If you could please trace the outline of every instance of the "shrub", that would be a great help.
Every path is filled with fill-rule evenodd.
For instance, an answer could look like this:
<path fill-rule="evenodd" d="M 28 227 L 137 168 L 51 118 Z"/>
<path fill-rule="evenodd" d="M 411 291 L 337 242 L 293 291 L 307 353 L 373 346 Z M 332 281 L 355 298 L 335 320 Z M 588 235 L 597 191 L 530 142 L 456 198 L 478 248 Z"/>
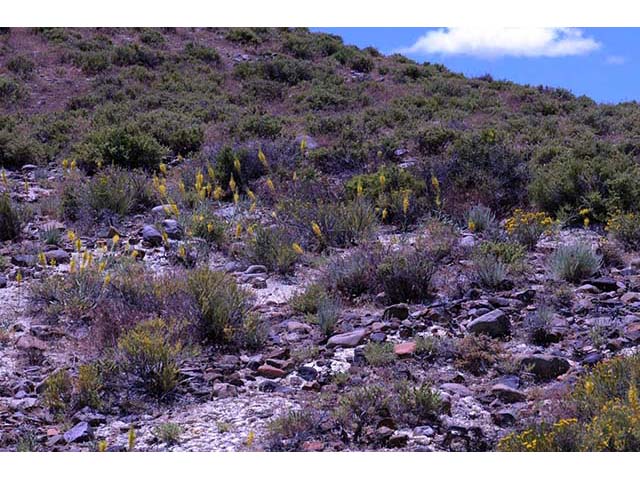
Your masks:
<path fill-rule="evenodd" d="M 72 391 L 73 387 L 70 375 L 66 369 L 61 369 L 47 377 L 44 384 L 43 400 L 45 405 L 51 410 L 57 412 L 61 412 L 69 408 L 72 397 Z"/>
<path fill-rule="evenodd" d="M 0 75 L 0 103 L 6 105 L 11 105 L 24 99 L 27 97 L 27 93 L 24 87 L 16 81 L 4 75 Z"/>
<path fill-rule="evenodd" d="M 364 428 L 374 423 L 381 412 L 388 411 L 390 399 L 389 392 L 383 386 L 375 384 L 371 384 L 356 388 L 341 396 L 338 401 L 338 405 L 334 412 L 336 418 L 346 431 L 350 433 L 352 441 L 358 441 L 363 433 Z"/>
<path fill-rule="evenodd" d="M 640 248 L 640 216 L 632 211 L 628 213 L 616 213 L 607 220 L 606 229 L 612 237 L 622 243 L 628 249 L 636 250 Z"/>
<path fill-rule="evenodd" d="M 467 226 L 470 231 L 480 233 L 492 229 L 495 224 L 495 216 L 489 208 L 482 205 L 474 205 L 467 213 L 465 217 Z"/>
<path fill-rule="evenodd" d="M 335 327 L 338 321 L 341 310 L 340 302 L 330 297 L 326 297 L 319 300 L 317 307 L 316 320 L 321 332 L 324 336 L 326 338 L 330 337 L 335 331 Z"/>
<path fill-rule="evenodd" d="M 121 337 L 118 342 L 118 350 L 120 354 L 124 371 L 134 374 L 140 379 L 146 391 L 158 397 L 162 397 L 172 392 L 177 387 L 179 374 L 178 362 L 182 351 L 182 345 L 172 337 L 171 326 L 161 319 L 143 321 Z"/>
<path fill-rule="evenodd" d="M 87 202 L 92 209 L 97 212 L 109 211 L 116 214 L 125 215 L 132 212 L 141 210 L 154 204 L 154 195 L 147 182 L 145 175 L 137 172 L 128 172 L 122 169 L 114 167 L 108 167 L 97 174 L 90 179 L 87 186 Z"/>
<path fill-rule="evenodd" d="M 458 367 L 467 370 L 476 375 L 486 373 L 490 367 L 496 363 L 498 356 L 503 352 L 499 342 L 485 335 L 467 335 L 456 342 L 455 348 L 456 364 Z"/>
<path fill-rule="evenodd" d="M 396 359 L 396 357 L 393 344 L 388 342 L 380 343 L 371 342 L 364 346 L 363 353 L 368 364 L 375 367 L 392 364 Z"/>
<path fill-rule="evenodd" d="M 171 422 L 166 422 L 160 424 L 155 427 L 154 432 L 156 437 L 162 442 L 168 445 L 172 445 L 180 443 L 180 437 L 182 433 L 182 429 L 179 424 Z"/>
<path fill-rule="evenodd" d="M 594 252 L 590 245 L 582 242 L 576 242 L 572 244 L 559 246 L 550 256 L 548 262 L 549 268 L 554 278 L 571 282 L 576 283 L 595 274 L 601 268 L 602 258 Z"/>
<path fill-rule="evenodd" d="M 537 243 L 542 234 L 549 231 L 552 225 L 552 219 L 542 212 L 526 212 L 520 209 L 516 209 L 513 214 L 514 215 L 505 221 L 505 229 L 510 238 L 524 245 L 529 249 L 533 249 Z"/>
<path fill-rule="evenodd" d="M 280 117 L 269 115 L 247 115 L 241 119 L 238 125 L 238 132 L 242 138 L 248 138 L 257 137 L 261 138 L 274 139 L 279 136 L 283 128 L 284 123 Z"/>
<path fill-rule="evenodd" d="M 230 28 L 226 32 L 225 38 L 230 41 L 243 44 L 254 45 L 254 46 L 260 44 L 262 41 L 261 36 L 256 33 L 255 29 L 249 28 Z"/>
<path fill-rule="evenodd" d="M 493 256 L 496 260 L 501 262 L 505 265 L 512 269 L 517 268 L 521 265 L 526 255 L 526 251 L 523 245 L 519 243 L 511 241 L 498 241 L 487 241 L 480 244 L 478 248 L 478 254 L 481 256 Z"/>
<path fill-rule="evenodd" d="M 149 134 L 143 132 L 132 126 L 117 126 L 113 127 L 106 127 L 89 134 L 83 144 L 78 147 L 76 154 L 84 165 L 92 167 L 96 164 L 116 165 L 128 168 L 156 168 L 163 160 L 167 154 L 167 149 Z"/>
<path fill-rule="evenodd" d="M 514 432 L 502 438 L 497 446 L 500 451 L 637 451 L 640 447 L 640 401 L 638 397 L 638 389 L 640 385 L 640 357 L 636 355 L 629 357 L 620 357 L 598 364 L 592 371 L 580 378 L 566 399 L 569 416 L 551 423 L 543 422 L 537 425 L 532 425 L 520 432 Z"/>
<path fill-rule="evenodd" d="M 225 227 L 226 223 L 218 217 L 210 212 L 208 208 L 201 206 L 189 217 L 189 222 L 191 233 L 196 237 L 202 238 L 208 242 L 206 243 L 222 246 L 226 241 Z"/>
<path fill-rule="evenodd" d="M 214 48 L 201 45 L 196 43 L 190 42 L 186 44 L 184 50 L 185 54 L 189 56 L 197 59 L 205 63 L 211 63 L 216 64 L 220 62 L 220 55 Z"/>
<path fill-rule="evenodd" d="M 442 410 L 442 401 L 440 395 L 437 391 L 433 390 L 430 384 L 426 383 L 416 386 L 415 386 L 406 381 L 398 383 L 395 388 L 397 393 L 398 403 L 398 408 L 400 411 L 400 415 L 406 418 L 411 422 L 421 423 L 427 421 L 433 421 Z"/>
<path fill-rule="evenodd" d="M 17 166 L 18 167 L 28 163 L 35 164 L 40 163 L 46 157 L 44 148 L 40 142 L 24 131 L 10 124 L 2 125 L 2 120 L 0 117 L 0 165 L 7 167 Z"/>
<path fill-rule="evenodd" d="M 436 266 L 429 252 L 418 249 L 402 250 L 391 253 L 379 264 L 376 274 L 380 285 L 385 294 L 385 300 L 389 303 L 412 302 L 420 302 L 429 298 L 432 294 L 432 285 L 431 280 L 436 270 Z"/>
<path fill-rule="evenodd" d="M 476 254 L 474 258 L 474 271 L 476 280 L 482 287 L 493 290 L 501 288 L 507 278 L 507 268 L 505 264 L 495 256 L 490 254 L 486 255 Z"/>
<path fill-rule="evenodd" d="M 311 436 L 317 425 L 317 418 L 313 413 L 305 411 L 291 411 L 280 416 L 271 421 L 267 424 L 268 436 L 268 440 L 271 450 L 278 450 L 293 451 L 298 450 L 302 443 Z"/>
<path fill-rule="evenodd" d="M 249 314 L 249 295 L 239 288 L 233 278 L 223 272 L 209 270 L 206 266 L 189 273 L 187 281 L 189 291 L 195 300 L 199 314 L 197 325 L 202 337 L 212 343 L 228 343 L 239 339 L 242 333 L 243 324 Z"/>
<path fill-rule="evenodd" d="M 312 283 L 306 287 L 304 291 L 297 294 L 292 297 L 289 303 L 293 310 L 296 312 L 304 314 L 317 314 L 319 304 L 322 300 L 328 297 L 327 289 L 320 283 Z"/>
<path fill-rule="evenodd" d="M 555 312 L 551 306 L 545 304 L 538 306 L 537 310 L 526 316 L 524 325 L 528 338 L 531 343 L 544 346 L 550 344 L 550 330 L 552 326 L 552 322 Z"/>
<path fill-rule="evenodd" d="M 96 364 L 79 365 L 78 372 L 78 377 L 76 381 L 77 397 L 77 402 L 79 407 L 88 406 L 98 410 L 101 406 L 101 397 L 104 386 L 101 372 Z"/>
<path fill-rule="evenodd" d="M 16 238 L 20 235 L 21 227 L 21 221 L 14 207 L 13 206 L 8 194 L 0 194 L 0 241 L 12 240 Z"/>
<path fill-rule="evenodd" d="M 26 79 L 31 78 L 32 75 L 35 68 L 35 65 L 33 61 L 21 55 L 19 55 L 12 58 L 8 61 L 6 65 L 7 69 L 19 76 Z"/>
<path fill-rule="evenodd" d="M 427 155 L 437 155 L 443 152 L 447 145 L 456 138 L 456 131 L 440 127 L 436 127 L 427 130 L 421 133 L 418 138 L 418 147 L 421 152 Z"/>
<path fill-rule="evenodd" d="M 376 290 L 377 284 L 376 268 L 381 256 L 380 251 L 361 248 L 344 257 L 336 257 L 331 259 L 328 264 L 324 275 L 321 282 L 329 289 L 350 297 L 356 297 Z"/>
<path fill-rule="evenodd" d="M 246 256 L 250 262 L 265 265 L 268 269 L 284 274 L 292 273 L 295 264 L 299 257 L 293 246 L 293 242 L 287 231 L 280 227 L 271 228 L 259 226 L 255 229 L 252 237 L 249 241 Z"/>

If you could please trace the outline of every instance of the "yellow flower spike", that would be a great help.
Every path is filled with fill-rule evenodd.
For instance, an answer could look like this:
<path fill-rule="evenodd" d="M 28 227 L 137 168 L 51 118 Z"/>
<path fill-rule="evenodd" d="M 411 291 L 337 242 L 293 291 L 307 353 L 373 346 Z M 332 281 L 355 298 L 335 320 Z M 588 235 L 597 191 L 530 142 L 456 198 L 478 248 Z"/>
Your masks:
<path fill-rule="evenodd" d="M 184 258 L 186 257 L 186 250 L 183 244 L 179 248 L 178 253 L 179 257 Z"/>
<path fill-rule="evenodd" d="M 24 188 L 27 194 L 29 193 L 29 184 L 27 180 L 25 180 L 24 183 Z"/>
<path fill-rule="evenodd" d="M 246 230 L 249 235 L 253 235 L 254 231 L 254 227 L 251 225 L 249 225 Z"/>
<path fill-rule="evenodd" d="M 199 191 L 202 188 L 204 180 L 204 176 L 201 171 L 198 171 L 196 175 L 195 189 Z"/>
<path fill-rule="evenodd" d="M 271 178 L 268 178 L 266 182 L 267 186 L 268 187 L 270 191 L 275 192 L 275 187 L 273 182 Z"/>
<path fill-rule="evenodd" d="M 240 198 L 238 192 L 234 192 L 233 196 L 233 200 L 236 205 L 239 202 Z"/>
<path fill-rule="evenodd" d="M 468 229 L 472 232 L 474 232 L 476 227 L 475 222 L 473 220 L 469 220 L 468 223 Z"/>
<path fill-rule="evenodd" d="M 171 213 L 171 209 L 170 206 L 166 205 L 164 205 L 163 208 L 163 210 L 165 214 L 169 214 Z"/>
<path fill-rule="evenodd" d="M 435 175 L 432 175 L 431 179 L 431 183 L 433 188 L 435 192 L 435 202 L 438 209 L 441 205 L 441 194 L 440 185 L 439 181 Z"/>
<path fill-rule="evenodd" d="M 211 223 L 208 223 L 207 226 L 207 230 L 210 234 L 213 231 L 214 227 L 215 226 Z"/>
<path fill-rule="evenodd" d="M 80 238 L 76 238 L 75 243 L 75 248 L 79 253 L 82 247 L 82 243 Z"/>
<path fill-rule="evenodd" d="M 98 442 L 97 447 L 98 452 L 106 452 L 108 444 L 106 440 L 102 440 Z"/>
<path fill-rule="evenodd" d="M 258 205 L 254 202 L 250 204 L 249 212 L 254 212 L 256 209 L 256 205 Z"/>
<path fill-rule="evenodd" d="M 44 267 L 48 266 L 47 265 L 46 257 L 44 253 L 42 252 L 41 251 L 38 255 L 38 257 L 40 264 Z"/>
<path fill-rule="evenodd" d="M 75 273 L 76 269 L 76 262 L 75 258 L 72 258 L 70 261 L 70 271 L 71 273 Z"/>
<path fill-rule="evenodd" d="M 363 194 L 363 187 L 361 179 L 358 179 L 357 188 L 357 197 L 361 197 Z"/>
<path fill-rule="evenodd" d="M 111 280 L 111 274 L 109 273 L 107 273 L 104 278 L 104 286 L 108 286 L 110 284 Z"/>
<path fill-rule="evenodd" d="M 386 178 L 384 174 L 380 174 L 379 177 L 379 181 L 381 188 L 385 189 L 386 179 Z"/>
<path fill-rule="evenodd" d="M 55 267 L 57 264 L 56 260 L 53 258 L 52 258 L 49 263 L 52 267 Z"/>
<path fill-rule="evenodd" d="M 269 167 L 266 156 L 265 155 L 261 149 L 259 149 L 258 154 L 258 158 L 265 168 L 268 169 Z"/>
<path fill-rule="evenodd" d="M 301 255 L 305 252 L 304 251 L 300 245 L 298 243 L 295 242 L 292 244 L 292 248 L 296 254 Z"/>
<path fill-rule="evenodd" d="M 117 245 L 120 240 L 120 236 L 117 234 L 115 234 L 112 238 L 112 242 L 114 246 Z"/>
<path fill-rule="evenodd" d="M 139 254 L 138 250 L 133 250 L 133 253 L 132 251 L 131 256 L 135 259 L 137 258 Z"/>
<path fill-rule="evenodd" d="M 313 233 L 320 239 L 322 238 L 322 232 L 318 223 L 314 222 L 311 223 Z"/>
<path fill-rule="evenodd" d="M 239 157 L 236 155 L 234 158 L 234 168 L 239 175 L 241 174 L 241 163 Z"/>
<path fill-rule="evenodd" d="M 167 173 L 167 165 L 163 163 L 160 163 L 159 168 L 160 172 L 164 175 L 168 174 Z"/>
<path fill-rule="evenodd" d="M 232 175 L 229 181 L 229 187 L 232 192 L 235 192 L 237 188 L 237 184 L 233 176 Z"/>
<path fill-rule="evenodd" d="M 73 170 L 77 168 L 77 163 L 75 159 L 73 159 L 70 164 L 70 169 Z"/>
<path fill-rule="evenodd" d="M 256 201 L 256 197 L 254 193 L 249 189 L 247 189 L 247 195 L 251 201 Z"/>
<path fill-rule="evenodd" d="M 97 168 L 100 169 L 101 169 L 103 165 L 102 160 L 98 160 L 97 164 Z"/>
<path fill-rule="evenodd" d="M 76 238 L 76 235 L 74 231 L 70 230 L 67 232 L 67 236 L 70 242 L 74 242 Z"/>
<path fill-rule="evenodd" d="M 236 229 L 235 233 L 236 237 L 240 237 L 242 233 L 242 226 L 239 222 L 236 227 Z"/>
<path fill-rule="evenodd" d="M 307 146 L 306 138 L 303 138 L 300 143 L 300 148 L 302 153 L 304 154 L 305 150 Z"/>
<path fill-rule="evenodd" d="M 183 181 L 179 181 L 178 186 L 180 192 L 183 196 L 186 192 L 186 188 L 185 185 Z"/>
<path fill-rule="evenodd" d="M 171 203 L 170 206 L 171 210 L 173 213 L 173 214 L 177 216 L 179 214 L 179 210 L 177 204 L 173 203 Z"/>
<path fill-rule="evenodd" d="M 211 181 L 215 180 L 215 173 L 214 169 L 210 166 L 207 167 L 207 172 L 209 177 Z"/>
<path fill-rule="evenodd" d="M 69 162 L 66 158 L 62 160 L 61 164 L 63 169 L 67 169 L 69 165 Z"/>
<path fill-rule="evenodd" d="M 409 208 L 410 204 L 409 200 L 409 196 L 408 192 L 405 192 L 403 197 L 402 208 L 404 214 L 407 215 Z"/>
<path fill-rule="evenodd" d="M 213 196 L 215 200 L 220 200 L 222 197 L 224 193 L 221 187 L 220 186 L 216 186 L 213 193 Z"/>
<path fill-rule="evenodd" d="M 167 244 L 168 242 L 168 236 L 166 232 L 162 232 L 162 238 L 164 243 Z"/>
<path fill-rule="evenodd" d="M 157 189 L 159 193 L 162 197 L 166 197 L 167 193 L 167 189 L 166 185 L 162 184 L 160 185 L 159 185 Z"/>
<path fill-rule="evenodd" d="M 588 228 L 590 223 L 590 221 L 589 217 L 585 217 L 583 220 L 584 228 Z"/>
<path fill-rule="evenodd" d="M 251 447 L 255 440 L 255 434 L 253 430 L 251 430 L 248 434 L 248 435 L 245 442 L 247 447 Z"/>
<path fill-rule="evenodd" d="M 206 197 L 207 192 L 205 188 L 203 188 L 197 191 L 198 198 L 201 200 L 204 200 Z"/>
<path fill-rule="evenodd" d="M 23 279 L 22 271 L 20 270 L 19 269 L 16 275 L 16 280 L 18 284 L 22 284 L 21 283 Z"/>
<path fill-rule="evenodd" d="M 386 220 L 388 216 L 388 212 L 387 208 L 384 208 L 382 212 L 382 220 L 384 221 Z"/>
<path fill-rule="evenodd" d="M 211 196 L 213 188 L 211 184 L 212 183 L 207 183 L 207 185 L 205 187 L 206 194 L 209 198 Z"/>
<path fill-rule="evenodd" d="M 99 263 L 98 268 L 98 272 L 101 273 L 103 272 L 106 267 L 107 262 L 105 261 L 103 261 Z"/>

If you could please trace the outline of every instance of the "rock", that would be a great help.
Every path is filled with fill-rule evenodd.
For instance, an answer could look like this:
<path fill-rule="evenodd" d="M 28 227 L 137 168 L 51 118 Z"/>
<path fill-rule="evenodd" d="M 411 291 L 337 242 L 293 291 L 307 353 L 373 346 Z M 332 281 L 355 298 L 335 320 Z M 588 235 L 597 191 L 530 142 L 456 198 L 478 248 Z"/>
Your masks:
<path fill-rule="evenodd" d="M 34 350 L 45 351 L 47 348 L 47 344 L 43 341 L 31 335 L 27 334 L 21 336 L 16 343 L 16 348 L 23 350 Z"/>
<path fill-rule="evenodd" d="M 458 243 L 459 247 L 463 248 L 464 249 L 470 249 L 474 247 L 475 247 L 476 243 L 475 237 L 471 235 L 467 235 L 459 239 Z"/>
<path fill-rule="evenodd" d="M 328 341 L 326 345 L 330 346 L 355 347 L 363 340 L 366 335 L 366 329 L 357 329 L 350 332 L 345 333 L 332 336 Z"/>
<path fill-rule="evenodd" d="M 477 318 L 468 324 L 467 329 L 470 332 L 476 334 L 484 334 L 495 338 L 507 335 L 510 333 L 511 325 L 505 313 L 501 309 L 496 309 Z"/>
<path fill-rule="evenodd" d="M 370 335 L 370 341 L 376 343 L 381 343 L 385 341 L 387 337 L 385 333 L 379 332 L 375 332 Z"/>
<path fill-rule="evenodd" d="M 163 237 L 161 233 L 152 225 L 146 225 L 142 227 L 142 232 L 143 241 L 152 246 L 158 246 L 162 245 L 163 241 Z"/>
<path fill-rule="evenodd" d="M 253 274 L 266 274 L 268 271 L 266 266 L 262 265 L 251 265 L 245 270 L 244 274 L 250 275 Z"/>
<path fill-rule="evenodd" d="M 180 224 L 176 220 L 172 219 L 166 219 L 162 221 L 162 227 L 167 235 L 169 239 L 180 240 L 183 236 L 183 230 Z"/>
<path fill-rule="evenodd" d="M 48 251 L 44 253 L 47 263 L 50 264 L 54 263 L 57 264 L 64 264 L 69 263 L 70 259 L 70 255 L 65 251 L 61 249 L 56 249 L 54 250 Z"/>
<path fill-rule="evenodd" d="M 81 442 L 87 441 L 93 439 L 93 431 L 90 425 L 86 422 L 79 422 L 73 427 L 69 430 L 65 432 L 63 436 L 64 440 L 68 443 Z"/>
<path fill-rule="evenodd" d="M 163 205 L 159 205 L 152 208 L 152 213 L 157 215 L 164 216 L 168 216 L 172 214 L 172 208 L 173 208 L 171 204 L 165 204 Z"/>
<path fill-rule="evenodd" d="M 401 357 L 412 355 L 416 350 L 416 342 L 412 341 L 394 345 L 394 353 Z"/>
<path fill-rule="evenodd" d="M 640 322 L 636 322 L 625 326 L 623 333 L 625 337 L 631 341 L 635 342 L 640 340 Z"/>
<path fill-rule="evenodd" d="M 35 165 L 31 164 L 26 164 L 21 167 L 21 171 L 26 172 L 31 172 L 36 170 L 39 168 Z"/>
<path fill-rule="evenodd" d="M 492 414 L 492 418 L 495 424 L 501 427 L 508 427 L 514 425 L 516 421 L 515 415 L 513 411 L 509 409 L 502 409 Z"/>
<path fill-rule="evenodd" d="M 28 410 L 34 407 L 37 402 L 37 398 L 28 397 L 26 398 L 14 398 L 8 401 L 9 408 L 13 410 L 20 411 Z"/>
<path fill-rule="evenodd" d="M 392 305 L 385 309 L 382 316 L 383 320 L 389 320 L 395 318 L 395 319 L 404 320 L 408 318 L 409 314 L 409 309 L 408 305 L 404 303 Z"/>
<path fill-rule="evenodd" d="M 295 138 L 296 146 L 299 147 L 302 143 L 304 141 L 306 150 L 313 150 L 318 148 L 319 146 L 318 142 L 315 139 L 308 135 L 300 135 Z"/>
<path fill-rule="evenodd" d="M 319 441 L 305 441 L 302 445 L 302 450 L 306 452 L 319 452 L 324 450 L 324 443 Z"/>
<path fill-rule="evenodd" d="M 626 304 L 634 303 L 636 302 L 640 302 L 640 292 L 627 292 L 621 296 L 621 301 Z"/>
<path fill-rule="evenodd" d="M 233 385 L 226 383 L 215 383 L 212 392 L 214 397 L 221 398 L 227 398 L 234 397 L 238 395 L 237 387 Z"/>
<path fill-rule="evenodd" d="M 394 448 L 400 448 L 406 446 L 408 439 L 408 434 L 400 432 L 395 432 L 387 441 L 387 446 Z"/>
<path fill-rule="evenodd" d="M 614 279 L 610 277 L 598 277 L 600 278 L 591 279 L 584 282 L 593 285 L 601 291 L 606 292 L 616 291 L 619 287 L 618 283 Z"/>
<path fill-rule="evenodd" d="M 286 371 L 268 364 L 264 364 L 259 367 L 257 371 L 259 375 L 270 379 L 279 378 L 285 377 L 287 375 Z"/>
<path fill-rule="evenodd" d="M 529 370 L 539 378 L 549 380 L 565 373 L 569 370 L 570 366 L 569 362 L 565 359 L 561 357 L 550 355 L 541 355 L 532 355 L 522 358 L 521 363 L 521 368 Z"/>
<path fill-rule="evenodd" d="M 312 367 L 304 366 L 300 366 L 297 370 L 297 374 L 306 381 L 312 381 L 316 379 L 318 375 L 318 372 Z"/>
<path fill-rule="evenodd" d="M 584 357 L 581 362 L 585 365 L 591 366 L 595 365 L 601 361 L 602 361 L 604 357 L 601 353 L 597 352 L 592 352 Z"/>
<path fill-rule="evenodd" d="M 514 403 L 521 402 L 526 400 L 526 395 L 518 390 L 504 384 L 498 383 L 491 388 L 491 393 L 504 402 L 509 403 Z"/>
<path fill-rule="evenodd" d="M 12 256 L 11 260 L 12 264 L 19 267 L 23 267 L 34 266 L 37 262 L 37 256 L 33 255 L 23 254 L 17 254 L 19 255 Z"/>
<path fill-rule="evenodd" d="M 442 383 L 439 388 L 453 395 L 456 395 L 460 397 L 465 397 L 472 396 L 473 392 L 469 388 L 464 385 L 457 383 Z"/>
<path fill-rule="evenodd" d="M 261 277 L 254 277 L 250 279 L 248 283 L 255 289 L 265 289 L 268 287 L 266 278 Z"/>
<path fill-rule="evenodd" d="M 7 284 L 8 284 L 8 280 L 6 276 L 2 275 L 0 275 L 0 288 L 6 288 Z"/>

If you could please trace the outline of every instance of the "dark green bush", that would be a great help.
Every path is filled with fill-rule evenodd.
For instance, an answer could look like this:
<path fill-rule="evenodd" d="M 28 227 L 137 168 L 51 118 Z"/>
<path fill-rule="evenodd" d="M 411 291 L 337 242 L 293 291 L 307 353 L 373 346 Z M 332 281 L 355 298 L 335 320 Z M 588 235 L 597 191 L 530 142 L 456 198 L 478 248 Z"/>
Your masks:
<path fill-rule="evenodd" d="M 17 55 L 9 60 L 6 65 L 7 69 L 14 73 L 22 78 L 28 79 L 32 77 L 35 67 L 35 63 L 27 57 L 21 55 Z"/>
<path fill-rule="evenodd" d="M 0 194 L 0 241 L 13 240 L 19 236 L 21 229 L 21 221 L 10 199 L 8 194 Z"/>
<path fill-rule="evenodd" d="M 283 274 L 287 274 L 292 272 L 299 255 L 293 248 L 294 241 L 288 231 L 282 228 L 277 227 L 273 228 L 259 226 L 255 229 L 253 234 L 248 243 L 248 247 L 246 251 L 246 258 L 251 263 L 264 265 L 271 270 Z"/>

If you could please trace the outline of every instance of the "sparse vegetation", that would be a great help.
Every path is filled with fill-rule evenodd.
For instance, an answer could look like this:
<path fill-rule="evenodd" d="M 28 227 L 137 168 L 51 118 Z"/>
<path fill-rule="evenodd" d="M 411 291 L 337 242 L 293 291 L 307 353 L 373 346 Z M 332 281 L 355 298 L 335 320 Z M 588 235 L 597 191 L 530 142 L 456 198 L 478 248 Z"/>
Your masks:
<path fill-rule="evenodd" d="M 561 245 L 549 256 L 549 267 L 553 276 L 558 279 L 574 283 L 578 282 L 595 274 L 600 268 L 602 261 L 601 257 L 595 253 L 593 249 L 587 244 L 579 242 L 574 242 L 576 243 Z"/>

